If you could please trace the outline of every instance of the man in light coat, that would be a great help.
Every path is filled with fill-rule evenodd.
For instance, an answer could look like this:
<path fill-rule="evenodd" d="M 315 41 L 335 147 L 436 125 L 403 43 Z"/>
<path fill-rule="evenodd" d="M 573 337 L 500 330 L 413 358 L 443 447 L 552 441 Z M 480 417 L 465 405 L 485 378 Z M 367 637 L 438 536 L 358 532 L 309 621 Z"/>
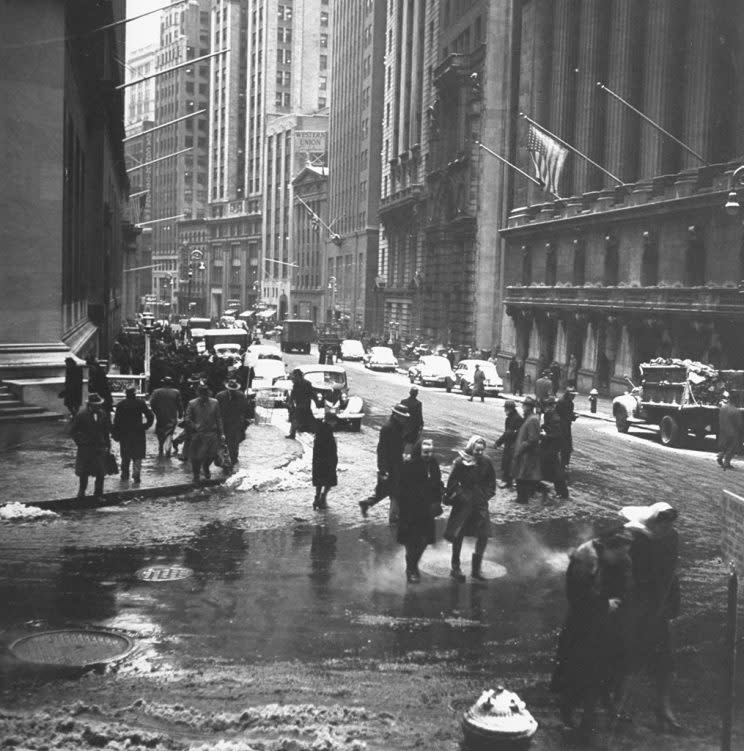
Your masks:
<path fill-rule="evenodd" d="M 150 401 L 150 406 L 156 418 L 156 425 L 155 430 L 159 445 L 158 456 L 170 458 L 171 454 L 173 435 L 179 419 L 183 413 L 183 409 L 180 392 L 173 384 L 173 379 L 169 376 L 165 376 L 162 380 L 162 386 L 153 391 Z"/>
<path fill-rule="evenodd" d="M 731 403 L 729 393 L 724 392 L 719 411 L 718 448 L 717 462 L 724 470 L 732 468 L 731 460 L 741 446 L 744 435 L 744 424 L 741 411 Z"/>
<path fill-rule="evenodd" d="M 542 483 L 539 445 L 540 441 L 540 418 L 535 412 L 535 400 L 529 396 L 524 399 L 523 406 L 524 421 L 519 429 L 514 445 L 512 474 L 517 484 L 517 503 L 526 504 L 536 488 L 542 489 L 544 499 L 548 490 Z"/>
<path fill-rule="evenodd" d="M 485 394 L 485 386 L 486 376 L 484 372 L 477 363 L 473 375 L 473 384 L 471 388 L 471 394 L 469 399 L 472 403 L 474 396 L 479 396 L 481 401 L 484 402 Z"/>
<path fill-rule="evenodd" d="M 200 472 L 203 471 L 205 479 L 211 478 L 210 465 L 221 449 L 221 444 L 225 440 L 224 431 L 220 409 L 217 400 L 209 396 L 209 388 L 206 382 L 200 382 L 198 389 L 198 397 L 189 402 L 186 412 L 185 425 L 190 437 L 189 451 L 195 484 L 200 484 Z"/>

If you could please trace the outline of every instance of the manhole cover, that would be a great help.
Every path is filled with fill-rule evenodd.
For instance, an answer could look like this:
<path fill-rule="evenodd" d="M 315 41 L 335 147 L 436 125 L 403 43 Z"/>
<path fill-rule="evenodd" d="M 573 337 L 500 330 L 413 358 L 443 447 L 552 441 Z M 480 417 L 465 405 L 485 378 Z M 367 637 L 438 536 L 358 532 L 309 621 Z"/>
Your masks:
<path fill-rule="evenodd" d="M 449 578 L 450 572 L 450 562 L 448 558 L 432 558 L 427 560 L 425 555 L 419 566 L 421 572 L 436 577 Z M 487 579 L 496 579 L 504 577 L 507 573 L 506 568 L 499 564 L 483 559 L 481 567 L 481 573 Z M 465 558 L 463 557 L 462 571 L 469 578 L 470 570 L 469 559 L 465 564 Z"/>
<path fill-rule="evenodd" d="M 193 570 L 179 565 L 153 565 L 138 570 L 136 575 L 138 579 L 150 582 L 165 582 L 186 579 L 193 575 Z"/>
<path fill-rule="evenodd" d="M 102 630 L 84 630 L 66 629 L 39 633 L 20 638 L 10 646 L 10 650 L 18 659 L 28 662 L 40 664 L 70 667 L 82 667 L 105 663 L 120 659 L 130 653 L 134 647 L 134 642 L 124 635 Z"/>

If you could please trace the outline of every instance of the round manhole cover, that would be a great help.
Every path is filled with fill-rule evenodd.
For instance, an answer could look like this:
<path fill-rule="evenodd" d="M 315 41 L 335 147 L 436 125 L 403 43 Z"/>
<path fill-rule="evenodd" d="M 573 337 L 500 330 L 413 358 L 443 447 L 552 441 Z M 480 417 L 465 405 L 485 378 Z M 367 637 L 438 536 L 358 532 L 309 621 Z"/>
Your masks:
<path fill-rule="evenodd" d="M 180 580 L 188 578 L 193 575 L 193 571 L 186 567 L 178 565 L 153 565 L 138 570 L 136 575 L 139 580 L 151 582 L 164 582 Z"/>
<path fill-rule="evenodd" d="M 85 630 L 66 629 L 56 631 L 44 632 L 20 638 L 10 645 L 10 650 L 18 659 L 32 663 L 68 667 L 82 667 L 100 664 L 122 659 L 134 649 L 134 642 L 124 635 L 104 630 Z"/>
<path fill-rule="evenodd" d="M 449 578 L 450 572 L 450 562 L 448 558 L 432 558 L 428 560 L 424 557 L 419 567 L 422 572 L 435 577 Z M 502 578 L 507 574 L 506 568 L 499 564 L 488 560 L 482 560 L 481 573 L 488 580 Z M 469 578 L 470 566 L 465 564 L 465 559 L 463 558 L 462 572 Z"/>

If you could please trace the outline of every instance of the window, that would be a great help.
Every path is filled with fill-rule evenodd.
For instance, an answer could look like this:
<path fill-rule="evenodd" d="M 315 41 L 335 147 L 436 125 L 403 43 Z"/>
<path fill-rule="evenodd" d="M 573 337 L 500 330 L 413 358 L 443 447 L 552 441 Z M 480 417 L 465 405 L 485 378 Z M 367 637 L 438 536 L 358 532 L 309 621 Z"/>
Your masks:
<path fill-rule="evenodd" d="M 328 47 L 328 34 L 324 33 L 320 33 L 320 47 L 324 49 Z"/>
<path fill-rule="evenodd" d="M 327 55 L 320 55 L 320 70 L 327 70 L 328 63 L 328 59 Z"/>
<path fill-rule="evenodd" d="M 322 91 L 326 91 L 327 89 L 327 77 L 325 76 L 320 76 L 319 79 L 319 90 Z"/>
<path fill-rule="evenodd" d="M 320 23 L 321 27 L 328 27 L 329 19 L 329 15 L 328 11 L 321 11 L 320 16 Z"/>
<path fill-rule="evenodd" d="M 319 97 L 318 102 L 318 108 L 320 109 L 324 109 L 327 105 L 327 99 L 324 97 Z"/>

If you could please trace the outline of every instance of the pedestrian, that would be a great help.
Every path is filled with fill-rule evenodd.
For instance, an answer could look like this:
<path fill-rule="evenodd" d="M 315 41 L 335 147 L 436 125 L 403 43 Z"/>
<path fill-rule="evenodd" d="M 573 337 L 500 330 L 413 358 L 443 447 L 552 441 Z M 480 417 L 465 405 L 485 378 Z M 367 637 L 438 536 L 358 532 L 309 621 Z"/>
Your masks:
<path fill-rule="evenodd" d="M 94 498 L 101 498 L 103 494 L 104 479 L 106 472 L 106 458 L 110 451 L 110 419 L 103 398 L 95 392 L 89 392 L 86 405 L 81 407 L 73 417 L 71 422 L 70 433 L 77 447 L 75 466 L 75 473 L 79 479 L 77 498 L 85 497 L 89 477 L 94 476 Z"/>
<path fill-rule="evenodd" d="M 327 495 L 331 487 L 335 487 L 337 483 L 337 472 L 338 458 L 337 445 L 333 430 L 337 421 L 334 409 L 326 408 L 323 420 L 316 421 L 315 433 L 313 445 L 312 464 L 312 481 L 315 488 L 315 496 L 313 504 L 313 510 L 327 509 Z"/>
<path fill-rule="evenodd" d="M 680 589 L 677 569 L 679 538 L 674 523 L 679 513 L 669 504 L 661 501 L 649 506 L 632 506 L 621 508 L 620 515 L 629 521 L 624 526 L 634 534 L 630 550 L 633 579 L 633 597 L 630 602 L 629 621 L 630 649 L 635 661 L 630 668 L 646 670 L 654 680 L 656 691 L 655 712 L 660 731 L 679 732 L 683 730 L 671 708 L 671 687 L 674 665 L 669 622 L 678 616 L 680 611 Z"/>
<path fill-rule="evenodd" d="M 479 396 L 481 402 L 484 402 L 485 392 L 485 383 L 486 379 L 485 372 L 480 368 L 479 364 L 476 364 L 473 376 L 473 383 L 470 396 L 469 401 L 473 401 L 474 396 Z"/>
<path fill-rule="evenodd" d="M 319 357 L 318 362 L 320 365 L 326 364 L 327 347 L 323 344 L 320 344 L 318 348 Z"/>
<path fill-rule="evenodd" d="M 731 462 L 732 458 L 740 449 L 744 435 L 744 424 L 741 411 L 731 403 L 729 392 L 724 391 L 722 396 L 718 416 L 718 449 L 717 462 L 724 470 L 733 468 Z"/>
<path fill-rule="evenodd" d="M 407 432 L 410 414 L 406 405 L 399 403 L 393 409 L 389 419 L 380 430 L 377 449 L 377 466 L 378 472 L 377 481 L 374 493 L 366 499 L 358 502 L 363 517 L 367 516 L 368 510 L 386 497 L 390 497 L 389 521 L 394 524 L 398 519 L 398 504 L 400 473 L 404 443 L 404 436 Z"/>
<path fill-rule="evenodd" d="M 515 385 L 515 393 L 521 397 L 523 394 L 524 382 L 526 370 L 526 363 L 525 358 L 521 358 L 519 362 L 519 367 L 517 371 L 517 381 Z"/>
<path fill-rule="evenodd" d="M 561 377 L 562 373 L 560 364 L 554 360 L 549 367 L 549 375 L 551 383 L 553 396 L 557 396 L 560 385 Z"/>
<path fill-rule="evenodd" d="M 567 370 L 567 387 L 569 388 L 576 389 L 578 382 L 578 363 L 575 354 L 570 354 Z"/>
<path fill-rule="evenodd" d="M 132 481 L 137 486 L 141 481 L 141 469 L 142 461 L 146 454 L 146 430 L 153 424 L 154 414 L 144 400 L 137 398 L 135 386 L 128 386 L 125 391 L 125 398 L 117 404 L 114 415 L 112 437 L 120 444 L 121 464 L 121 480 L 125 481 L 129 479 L 130 473 L 130 463 L 132 466 Z"/>
<path fill-rule="evenodd" d="M 290 420 L 290 433 L 285 437 L 294 439 L 297 432 L 313 431 L 316 422 L 312 408 L 312 403 L 317 401 L 315 391 L 312 385 L 304 376 L 300 368 L 295 368 L 291 374 L 293 384 L 288 401 L 288 408 Z"/>
<path fill-rule="evenodd" d="M 64 389 L 58 396 L 63 399 L 64 406 L 69 410 L 71 416 L 75 415 L 82 405 L 83 369 L 72 356 L 65 359 L 65 376 Z"/>
<path fill-rule="evenodd" d="M 512 394 L 516 395 L 518 392 L 517 386 L 519 381 L 519 369 L 520 365 L 515 353 L 509 361 L 508 370 L 509 375 L 510 387 Z"/>
<path fill-rule="evenodd" d="M 96 393 L 103 399 L 104 407 L 109 413 L 113 408 L 113 398 L 107 376 L 105 371 L 93 354 L 86 358 L 88 369 L 88 391 Z"/>
<path fill-rule="evenodd" d="M 404 438 L 404 442 L 413 445 L 417 443 L 420 438 L 424 425 L 422 405 L 420 401 L 417 397 L 419 392 L 417 386 L 412 386 L 409 391 L 409 396 L 401 401 L 401 404 L 405 405 L 409 411 L 408 429 Z"/>
<path fill-rule="evenodd" d="M 560 422 L 560 432 L 561 436 L 560 455 L 561 464 L 564 470 L 569 466 L 573 450 L 572 431 L 572 424 L 578 417 L 575 411 L 574 403 L 575 391 L 573 387 L 569 385 L 567 389 L 556 402 L 555 410 Z"/>
<path fill-rule="evenodd" d="M 413 445 L 407 443 L 403 450 L 403 460 L 400 473 L 399 520 L 396 538 L 398 543 L 405 546 L 406 578 L 409 583 L 420 582 L 419 562 L 427 546 L 435 543 L 435 508 L 441 512 L 442 484 L 440 467 L 433 454 L 433 441 L 428 438 Z"/>
<path fill-rule="evenodd" d="M 535 383 L 535 393 L 536 407 L 539 414 L 544 411 L 546 404 L 547 398 L 552 395 L 552 382 L 549 376 L 549 370 L 543 370 Z"/>
<path fill-rule="evenodd" d="M 542 479 L 553 483 L 556 494 L 559 498 L 568 499 L 568 489 L 565 469 L 561 459 L 561 450 L 563 443 L 562 427 L 560 418 L 556 411 L 556 398 L 551 395 L 546 399 L 543 417 L 543 434 L 540 440 L 540 454 Z"/>
<path fill-rule="evenodd" d="M 172 377 L 167 376 L 162 379 L 162 385 L 153 391 L 150 400 L 150 406 L 156 418 L 155 432 L 158 440 L 158 457 L 170 458 L 172 449 L 173 434 L 183 413 L 183 405 L 180 392 L 174 385 Z"/>
<path fill-rule="evenodd" d="M 459 451 L 447 482 L 446 495 L 452 505 L 452 509 L 445 528 L 444 538 L 452 544 L 450 577 L 461 583 L 466 580 L 460 566 L 460 554 L 464 536 L 476 537 L 475 551 L 471 563 L 471 577 L 477 580 L 483 580 L 481 569 L 483 555 L 490 535 L 490 520 L 488 502 L 495 492 L 496 482 L 494 469 L 489 459 L 484 456 L 486 445 L 485 439 L 478 435 L 472 435 L 464 450 Z"/>
<path fill-rule="evenodd" d="M 202 470 L 205 479 L 211 479 L 210 464 L 219 453 L 225 438 L 220 409 L 217 400 L 209 396 L 209 388 L 206 382 L 199 382 L 197 398 L 190 401 L 187 407 L 185 421 L 185 428 L 189 437 L 189 445 L 188 452 L 192 467 L 194 483 L 199 484 Z"/>
<path fill-rule="evenodd" d="M 234 378 L 227 381 L 225 390 L 218 393 L 216 398 L 219 405 L 225 438 L 232 468 L 238 463 L 240 443 L 245 440 L 249 417 L 249 405 L 247 397 L 243 392 L 239 383 Z"/>
<path fill-rule="evenodd" d="M 530 396 L 524 398 L 523 407 L 523 422 L 519 429 L 514 445 L 514 455 L 512 467 L 512 476 L 516 482 L 518 503 L 526 504 L 536 489 L 541 489 L 543 493 L 543 501 L 547 500 L 547 489 L 542 482 L 539 447 L 540 437 L 540 418 L 535 412 L 535 400 Z"/>
<path fill-rule="evenodd" d="M 566 726 L 574 728 L 574 711 L 580 707 L 584 709 L 579 730 L 584 740 L 588 740 L 595 723 L 596 699 L 603 697 L 614 719 L 614 701 L 621 690 L 627 656 L 627 641 L 623 637 L 626 627 L 624 616 L 631 591 L 632 579 L 629 551 L 633 537 L 629 531 L 621 528 L 581 544 L 571 555 L 566 575 L 566 594 L 568 602 L 568 612 L 560 634 L 550 689 L 558 694 L 561 718 Z"/>
<path fill-rule="evenodd" d="M 501 463 L 502 482 L 501 488 L 512 488 L 513 484 L 512 465 L 514 453 L 514 447 L 518 433 L 523 421 L 522 417 L 519 413 L 513 400 L 506 400 L 504 404 L 505 420 L 504 431 L 495 443 L 496 447 L 503 447 Z"/>

